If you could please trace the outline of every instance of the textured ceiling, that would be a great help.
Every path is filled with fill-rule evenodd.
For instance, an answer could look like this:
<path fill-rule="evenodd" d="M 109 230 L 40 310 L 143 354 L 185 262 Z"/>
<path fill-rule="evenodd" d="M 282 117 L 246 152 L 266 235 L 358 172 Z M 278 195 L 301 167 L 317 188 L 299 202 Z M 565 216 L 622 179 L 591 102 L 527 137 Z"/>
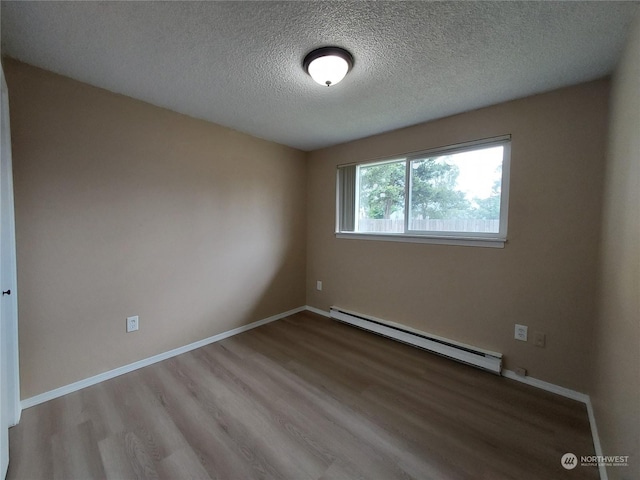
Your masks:
<path fill-rule="evenodd" d="M 612 71 L 620 55 L 632 17 L 639 10 L 636 2 L 169 2 L 2 2 L 2 54 L 100 87 L 300 149 L 310 150 L 604 76 Z M 300 67 L 304 57 L 311 49 L 332 44 L 351 50 L 356 62 L 352 71 L 339 85 L 328 88 L 317 85 Z"/>

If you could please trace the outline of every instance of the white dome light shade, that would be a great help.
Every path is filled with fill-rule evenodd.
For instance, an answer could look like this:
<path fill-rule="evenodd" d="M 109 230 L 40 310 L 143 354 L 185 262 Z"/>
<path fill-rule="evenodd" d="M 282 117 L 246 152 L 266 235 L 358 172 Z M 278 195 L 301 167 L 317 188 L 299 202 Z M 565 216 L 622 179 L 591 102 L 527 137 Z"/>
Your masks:
<path fill-rule="evenodd" d="M 325 47 L 313 51 L 307 55 L 303 63 L 304 68 L 317 83 L 324 86 L 331 86 L 340 82 L 347 74 L 353 64 L 353 58 L 347 51 L 337 47 Z"/>
<path fill-rule="evenodd" d="M 334 85 L 341 81 L 347 74 L 349 67 L 348 63 L 342 58 L 337 56 L 330 55 L 315 59 L 308 65 L 308 72 L 315 82 L 321 85 Z"/>

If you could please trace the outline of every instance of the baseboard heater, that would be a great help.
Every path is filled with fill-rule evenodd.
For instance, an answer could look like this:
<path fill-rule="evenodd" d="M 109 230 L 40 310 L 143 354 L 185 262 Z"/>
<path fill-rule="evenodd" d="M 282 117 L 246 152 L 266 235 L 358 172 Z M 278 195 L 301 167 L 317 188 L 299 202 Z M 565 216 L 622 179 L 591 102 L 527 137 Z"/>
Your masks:
<path fill-rule="evenodd" d="M 468 345 L 432 335 L 398 324 L 335 307 L 330 307 L 330 317 L 336 320 L 420 348 L 497 374 L 501 374 L 502 354 L 484 350 Z"/>

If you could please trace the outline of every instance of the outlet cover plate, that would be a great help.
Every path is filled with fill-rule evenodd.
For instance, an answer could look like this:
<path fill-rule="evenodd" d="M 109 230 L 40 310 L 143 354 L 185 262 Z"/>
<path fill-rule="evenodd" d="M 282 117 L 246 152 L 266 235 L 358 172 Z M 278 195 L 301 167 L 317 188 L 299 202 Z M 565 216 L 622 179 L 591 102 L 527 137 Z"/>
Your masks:
<path fill-rule="evenodd" d="M 133 332 L 138 330 L 139 328 L 139 317 L 137 316 L 130 316 L 132 317 L 127 317 L 126 328 L 127 333 Z"/>
<path fill-rule="evenodd" d="M 316 287 L 318 291 L 322 291 L 323 287 L 322 281 L 318 280 L 316 286 Z"/>
<path fill-rule="evenodd" d="M 514 338 L 517 340 L 523 341 L 527 342 L 528 332 L 528 327 L 523 325 L 516 324 L 515 329 Z"/>

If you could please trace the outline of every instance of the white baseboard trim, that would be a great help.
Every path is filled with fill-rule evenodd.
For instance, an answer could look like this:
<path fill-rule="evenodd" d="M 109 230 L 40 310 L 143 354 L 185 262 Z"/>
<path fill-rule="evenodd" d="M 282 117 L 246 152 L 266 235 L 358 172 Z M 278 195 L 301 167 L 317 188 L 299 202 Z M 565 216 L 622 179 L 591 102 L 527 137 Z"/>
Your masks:
<path fill-rule="evenodd" d="M 527 376 L 523 377 L 518 375 L 514 372 L 506 369 L 502 370 L 502 376 L 514 380 L 563 396 L 586 404 L 589 400 L 589 396 L 585 394 L 531 377 Z"/>
<path fill-rule="evenodd" d="M 304 307 L 306 310 L 328 318 L 330 318 L 330 313 L 327 311 L 322 310 L 315 307 L 309 306 L 308 305 Z"/>
<path fill-rule="evenodd" d="M 596 423 L 593 407 L 591 400 L 589 396 L 587 396 L 586 404 L 592 436 L 594 446 L 595 454 L 598 456 L 604 456 L 601 445 L 597 428 Z M 605 465 L 599 464 L 598 469 L 599 467 L 600 480 L 608 480 L 608 476 Z"/>
<path fill-rule="evenodd" d="M 308 307 L 302 306 L 237 328 L 206 338 L 184 346 L 111 370 L 35 396 L 22 400 L 20 404 L 22 410 L 65 395 L 133 371 L 190 351 L 210 344 L 280 319 L 308 309 Z"/>

